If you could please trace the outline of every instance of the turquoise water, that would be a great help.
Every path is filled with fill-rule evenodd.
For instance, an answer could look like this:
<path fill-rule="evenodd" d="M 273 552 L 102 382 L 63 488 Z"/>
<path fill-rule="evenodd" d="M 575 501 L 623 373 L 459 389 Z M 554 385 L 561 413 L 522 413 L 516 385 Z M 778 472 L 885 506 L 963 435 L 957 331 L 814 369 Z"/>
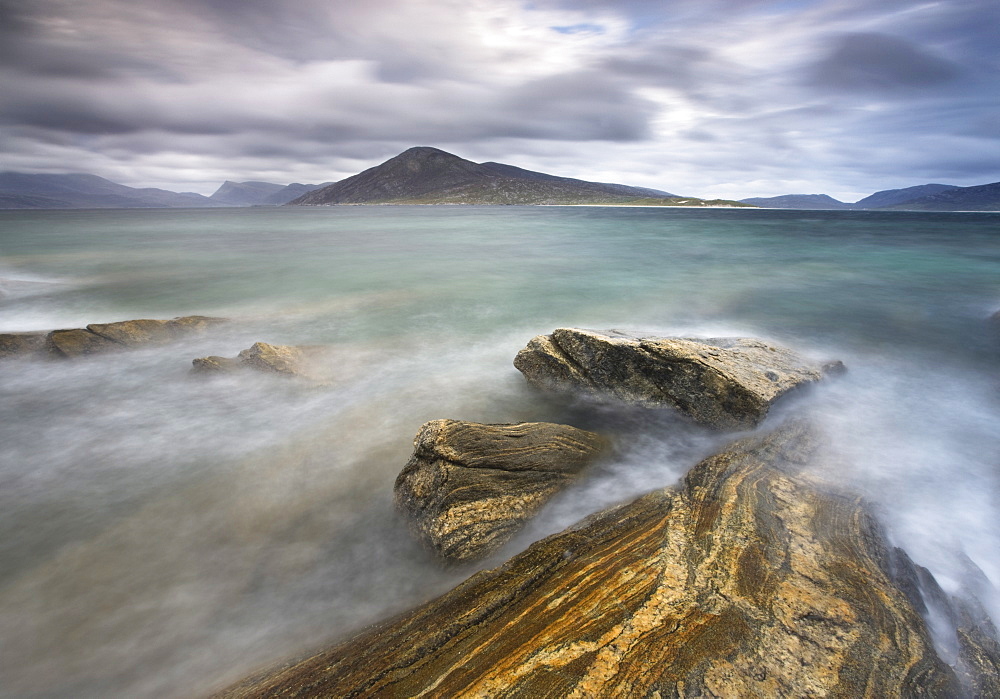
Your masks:
<path fill-rule="evenodd" d="M 663 416 L 583 414 L 533 396 L 510 362 L 530 337 L 563 326 L 633 329 L 672 335 L 750 335 L 781 342 L 820 358 L 841 358 L 849 374 L 777 412 L 810 411 L 830 436 L 831 478 L 868 494 L 894 541 L 934 572 L 948 590 L 960 593 L 974 563 L 995 588 L 987 601 L 997 615 L 995 589 L 1000 583 L 1000 400 L 1000 330 L 988 317 L 1000 308 L 1000 214 L 527 207 L 345 207 L 303 209 L 0 212 L 0 331 L 77 327 L 96 322 L 202 314 L 232 319 L 217 331 L 169 346 L 70 362 L 10 361 L 0 364 L 0 689 L 4 696 L 198 696 L 265 665 L 312 648 L 442 591 L 470 571 L 441 571 L 426 561 L 391 515 L 391 489 L 420 423 L 441 417 L 497 422 L 562 418 L 622 435 L 614 459 L 553 505 L 499 559 L 601 507 L 673 481 L 722 440 Z M 335 348 L 339 377 L 332 386 L 306 390 L 269 377 L 240 376 L 205 382 L 189 376 L 190 359 L 210 354 L 232 356 L 257 340 L 281 344 L 322 343 Z M 939 631 L 942 653 L 950 652 L 947 628 Z"/>

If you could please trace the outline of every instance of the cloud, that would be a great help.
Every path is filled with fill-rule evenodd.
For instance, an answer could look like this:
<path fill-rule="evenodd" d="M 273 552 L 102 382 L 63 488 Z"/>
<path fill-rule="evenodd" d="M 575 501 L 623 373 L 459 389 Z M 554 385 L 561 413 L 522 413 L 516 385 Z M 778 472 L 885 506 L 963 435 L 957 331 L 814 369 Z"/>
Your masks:
<path fill-rule="evenodd" d="M 812 178 L 839 191 L 918 183 L 887 180 L 902 152 L 886 144 L 920 142 L 922 147 L 895 170 L 899 179 L 946 162 L 953 173 L 966 161 L 970 178 L 989 178 L 982 168 L 997 141 L 992 96 L 1000 89 L 1000 60 L 993 45 L 1000 20 L 995 0 L 916 4 L 903 0 L 798 0 L 779 4 L 757 0 L 623 0 L 431 0 L 419 4 L 406 0 L 48 0 L 18 3 L 0 0 L 0 122 L 5 168 L 88 171 L 128 184 L 212 191 L 222 179 L 319 182 L 346 176 L 417 144 L 444 147 L 466 157 L 501 161 L 569 176 L 620 181 L 693 194 L 781 195 L 773 189 Z M 742 182 L 759 189 L 732 192 Z"/>
<path fill-rule="evenodd" d="M 855 33 L 840 37 L 831 53 L 818 63 L 812 71 L 811 83 L 819 87 L 851 91 L 873 91 L 914 89 L 935 87 L 955 81 L 962 74 L 956 64 L 902 39 L 880 33 Z"/>

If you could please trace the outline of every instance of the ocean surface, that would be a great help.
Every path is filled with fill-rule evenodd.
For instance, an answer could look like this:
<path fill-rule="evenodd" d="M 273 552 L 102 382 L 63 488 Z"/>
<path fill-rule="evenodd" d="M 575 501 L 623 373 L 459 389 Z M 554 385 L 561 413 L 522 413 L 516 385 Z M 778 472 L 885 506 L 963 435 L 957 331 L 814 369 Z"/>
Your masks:
<path fill-rule="evenodd" d="M 217 329 L 170 345 L 69 361 L 0 360 L 0 697 L 192 697 L 206 695 L 256 670 L 309 651 L 445 591 L 476 568 L 440 570 L 411 540 L 391 509 L 392 487 L 423 421 L 445 417 L 487 422 L 561 420 L 614 435 L 615 453 L 548 507 L 525 532 L 484 566 L 494 564 L 592 512 L 677 481 L 690 466 L 732 437 L 709 434 L 667 414 L 581 409 L 533 394 L 511 363 L 532 336 L 560 327 L 611 328 L 696 337 L 754 336 L 784 344 L 819 359 L 843 359 L 849 373 L 781 404 L 768 420 L 810 413 L 828 437 L 827 479 L 865 493 L 895 543 L 957 595 L 974 588 L 1000 622 L 1000 323 L 989 319 L 1000 307 L 1000 214 L 570 207 L 336 207 L 120 211 L 0 211 L 0 332 L 78 327 L 91 323 L 200 314 L 230 319 Z M 316 388 L 266 375 L 191 376 L 191 359 L 208 355 L 234 356 L 254 342 L 330 345 L 336 358 L 334 383 Z M 945 658 L 954 653 L 954 636 L 944 623 L 935 623 L 936 640 Z"/>

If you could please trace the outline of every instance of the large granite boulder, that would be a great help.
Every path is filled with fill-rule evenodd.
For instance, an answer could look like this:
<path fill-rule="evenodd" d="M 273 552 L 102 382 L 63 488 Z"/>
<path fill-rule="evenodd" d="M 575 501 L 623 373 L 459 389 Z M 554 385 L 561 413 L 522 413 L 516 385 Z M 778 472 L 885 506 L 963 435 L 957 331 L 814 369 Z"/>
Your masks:
<path fill-rule="evenodd" d="M 250 348 L 240 351 L 237 357 L 231 358 L 216 356 L 203 357 L 192 360 L 192 372 L 202 374 L 228 373 L 248 369 L 260 372 L 300 378 L 315 381 L 324 382 L 329 379 L 330 363 L 329 348 L 322 346 L 290 346 L 256 342 Z"/>
<path fill-rule="evenodd" d="M 814 441 L 807 426 L 792 423 L 770 434 L 745 439 L 697 465 L 679 486 L 658 490 L 624 506 L 594 515 L 568 530 L 538 542 L 499 568 L 477 573 L 449 593 L 391 621 L 308 658 L 255 677 L 223 693 L 227 697 L 453 697 L 960 697 L 956 674 L 934 653 L 924 621 L 891 577 L 891 553 L 876 522 L 856 497 L 828 491 L 802 468 L 813 457 Z"/>
<path fill-rule="evenodd" d="M 760 424 L 774 401 L 795 388 L 821 379 L 826 372 L 844 370 L 839 361 L 821 365 L 784 348 L 747 338 L 698 339 L 650 336 L 613 331 L 599 331 L 563 328 L 534 338 L 516 356 L 514 364 L 531 384 L 542 389 L 578 393 L 599 398 L 610 398 L 639 406 L 675 408 L 702 424 L 719 429 L 748 429 Z"/>
<path fill-rule="evenodd" d="M 90 324 L 85 328 L 54 330 L 47 335 L 46 346 L 49 353 L 55 356 L 69 358 L 123 349 L 165 344 L 191 334 L 203 331 L 212 326 L 221 323 L 224 319 L 201 316 L 188 316 L 166 320 L 141 319 L 101 324 Z"/>
<path fill-rule="evenodd" d="M 443 419 L 429 422 L 422 426 L 414 440 L 414 454 L 396 480 L 394 491 L 396 509 L 406 517 L 412 531 L 425 546 L 446 561 L 459 562 L 474 560 L 493 552 L 509 540 L 549 499 L 573 480 L 582 469 L 595 460 L 607 443 L 599 435 L 569 426 L 551 423 L 485 424 Z"/>

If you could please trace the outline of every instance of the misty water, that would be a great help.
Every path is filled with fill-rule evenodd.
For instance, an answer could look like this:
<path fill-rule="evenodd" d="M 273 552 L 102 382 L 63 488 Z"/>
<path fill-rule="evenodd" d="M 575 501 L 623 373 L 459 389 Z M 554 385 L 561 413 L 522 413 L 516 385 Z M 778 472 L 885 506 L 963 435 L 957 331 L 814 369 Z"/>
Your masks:
<path fill-rule="evenodd" d="M 640 330 L 663 335 L 761 337 L 821 359 L 843 359 L 849 373 L 781 404 L 768 421 L 799 413 L 812 415 L 827 436 L 826 478 L 866 494 L 891 539 L 956 595 L 974 585 L 995 619 L 1000 618 L 1000 324 L 988 319 L 1000 306 L 1000 214 L 527 207 L 343 207 L 269 209 L 0 212 L 0 332 L 78 327 L 91 323 L 200 314 L 228 318 L 226 325 L 169 345 L 66 361 L 0 361 L 0 695 L 7 697 L 188 697 L 208 694 L 254 671 L 319 647 L 447 590 L 476 568 L 441 570 L 412 542 L 392 512 L 392 487 L 423 421 L 445 417 L 486 422 L 554 420 L 603 431 L 615 438 L 615 451 L 580 483 L 557 498 L 523 534 L 483 566 L 492 565 L 598 509 L 673 483 L 701 457 L 733 438 L 699 430 L 668 414 L 573 407 L 533 394 L 510 362 L 532 336 L 567 326 Z M 208 355 L 234 356 L 254 342 L 330 345 L 334 381 L 318 388 L 268 375 L 192 376 L 191 359 Z M 942 655 L 954 652 L 949 629 L 935 628 Z"/>

